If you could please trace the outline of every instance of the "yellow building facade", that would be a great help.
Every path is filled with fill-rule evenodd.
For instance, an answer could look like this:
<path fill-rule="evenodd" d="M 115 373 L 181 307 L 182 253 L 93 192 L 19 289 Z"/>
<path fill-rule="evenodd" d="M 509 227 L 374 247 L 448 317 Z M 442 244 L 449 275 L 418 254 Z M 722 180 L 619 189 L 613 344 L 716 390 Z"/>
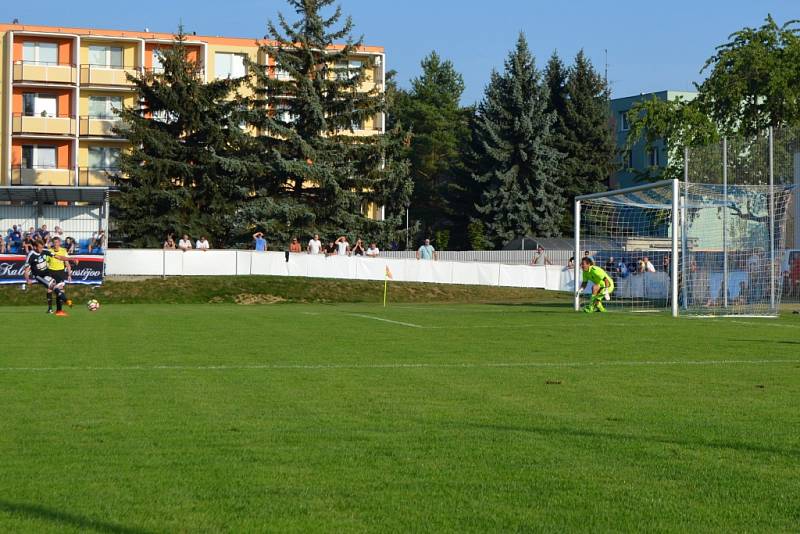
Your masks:
<path fill-rule="evenodd" d="M 115 164 L 119 152 L 127 147 L 127 141 L 115 135 L 113 129 L 118 119 L 114 111 L 121 106 L 134 106 L 135 96 L 127 75 L 160 68 L 158 50 L 175 44 L 173 34 L 160 33 L 6 24 L 0 24 L 0 86 L 2 93 L 0 103 L 0 186 L 49 186 L 72 187 L 109 185 L 108 175 L 116 171 Z M 244 57 L 269 67 L 271 75 L 278 76 L 272 58 L 260 51 L 260 45 L 271 44 L 265 40 L 189 35 L 186 44 L 190 58 L 200 65 L 205 79 L 244 75 Z M 385 80 L 385 53 L 383 47 L 365 46 L 358 49 L 349 62 L 367 67 L 363 90 L 383 89 Z M 379 115 L 356 126 L 355 135 L 372 135 L 384 132 L 384 117 Z M 374 205 L 364 208 L 372 218 L 382 218 Z"/>

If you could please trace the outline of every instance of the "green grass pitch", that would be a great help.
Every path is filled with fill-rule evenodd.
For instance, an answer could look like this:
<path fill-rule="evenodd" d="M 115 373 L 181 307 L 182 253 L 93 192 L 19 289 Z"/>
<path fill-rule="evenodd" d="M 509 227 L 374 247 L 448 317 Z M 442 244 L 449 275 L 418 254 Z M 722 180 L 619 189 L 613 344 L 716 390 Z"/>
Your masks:
<path fill-rule="evenodd" d="M 565 305 L 397 304 L 385 310 L 373 304 L 181 305 L 105 305 L 97 314 L 79 306 L 65 320 L 44 315 L 42 306 L 0 307 L 3 337 L 0 352 L 0 532 L 180 532 L 639 531 L 797 531 L 800 520 L 800 320 L 790 315 L 777 320 L 674 320 L 664 315 L 576 315 Z"/>

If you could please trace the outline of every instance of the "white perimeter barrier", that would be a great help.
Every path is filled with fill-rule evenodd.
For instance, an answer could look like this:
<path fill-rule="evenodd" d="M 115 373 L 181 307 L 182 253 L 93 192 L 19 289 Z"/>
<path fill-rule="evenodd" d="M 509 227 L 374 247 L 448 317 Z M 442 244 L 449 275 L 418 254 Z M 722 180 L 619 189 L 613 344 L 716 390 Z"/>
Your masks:
<path fill-rule="evenodd" d="M 388 266 L 394 281 L 450 284 L 538 288 L 559 291 L 573 291 L 573 273 L 562 266 L 532 266 L 471 262 L 425 261 L 402 259 L 324 256 L 320 255 L 290 254 L 288 263 L 284 252 L 267 252 L 220 250 L 182 252 L 178 251 L 122 249 L 110 249 L 106 251 L 105 272 L 106 276 L 214 276 L 259 275 L 309 277 L 363 280 L 383 280 Z"/>

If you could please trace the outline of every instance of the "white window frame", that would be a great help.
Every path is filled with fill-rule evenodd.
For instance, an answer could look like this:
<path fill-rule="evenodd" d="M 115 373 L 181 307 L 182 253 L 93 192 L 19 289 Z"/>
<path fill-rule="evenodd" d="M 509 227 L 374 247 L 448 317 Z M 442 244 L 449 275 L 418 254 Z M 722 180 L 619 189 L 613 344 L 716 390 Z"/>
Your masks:
<path fill-rule="evenodd" d="M 116 147 L 100 146 L 88 146 L 88 158 L 89 170 L 96 171 L 114 171 L 118 170 L 118 164 L 117 164 L 120 153 L 120 148 Z M 99 151 L 103 154 L 100 157 L 102 163 L 100 166 L 92 165 L 92 153 L 95 153 Z M 113 166 L 110 162 L 116 163 Z"/>
<path fill-rule="evenodd" d="M 34 41 L 25 41 L 23 44 L 23 64 L 46 65 L 58 65 L 58 44 L 54 43 Z M 55 49 L 55 56 L 54 61 L 43 61 L 41 58 L 41 51 L 44 47 Z M 33 47 L 33 59 L 25 59 L 25 55 L 26 49 L 29 49 Z"/>
<path fill-rule="evenodd" d="M 50 93 L 23 93 L 23 115 L 30 117 L 48 117 L 50 118 L 58 116 L 58 96 Z M 29 113 L 26 109 L 26 98 L 33 95 L 33 111 Z"/>
<path fill-rule="evenodd" d="M 234 52 L 215 52 L 215 79 L 233 79 L 246 76 L 245 58 L 247 57 L 247 54 Z M 220 72 L 220 58 L 223 56 L 228 56 L 230 60 L 230 65 L 226 72 Z M 241 75 L 236 75 L 234 59 L 236 57 L 241 58 Z"/>
<path fill-rule="evenodd" d="M 626 132 L 630 130 L 630 126 L 627 114 L 629 111 L 620 111 L 619 114 L 619 132 Z"/>
<path fill-rule="evenodd" d="M 89 107 L 88 108 L 88 116 L 90 119 L 105 120 L 118 120 L 119 117 L 114 112 L 115 109 L 121 109 L 123 105 L 123 100 L 121 96 L 99 95 L 90 95 L 88 98 Z M 92 102 L 102 99 L 104 102 L 105 111 L 99 115 L 94 114 L 92 110 Z M 118 101 L 119 106 L 115 106 L 111 101 Z"/>
<path fill-rule="evenodd" d="M 94 68 L 120 69 L 124 69 L 124 48 L 122 47 L 106 45 L 89 45 L 89 65 Z M 97 52 L 102 52 L 105 57 L 102 63 L 91 63 L 92 51 Z M 120 60 L 119 65 L 115 65 L 112 61 L 114 50 L 118 50 L 120 54 Z"/>

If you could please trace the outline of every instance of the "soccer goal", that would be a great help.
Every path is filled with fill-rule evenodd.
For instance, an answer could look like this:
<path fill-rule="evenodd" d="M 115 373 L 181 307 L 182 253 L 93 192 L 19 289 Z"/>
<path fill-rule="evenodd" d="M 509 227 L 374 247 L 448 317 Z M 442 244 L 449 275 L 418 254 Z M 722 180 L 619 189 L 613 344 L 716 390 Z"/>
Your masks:
<path fill-rule="evenodd" d="M 591 283 L 583 294 L 579 294 L 582 275 L 580 261 L 587 255 L 612 278 L 616 287 L 608 309 L 634 312 L 670 312 L 674 315 L 717 316 L 774 316 L 779 312 L 782 278 L 779 263 L 783 253 L 787 216 L 792 195 L 791 186 L 689 184 L 674 179 L 640 186 L 578 197 L 575 203 L 575 309 L 580 310 L 591 289 Z"/>

